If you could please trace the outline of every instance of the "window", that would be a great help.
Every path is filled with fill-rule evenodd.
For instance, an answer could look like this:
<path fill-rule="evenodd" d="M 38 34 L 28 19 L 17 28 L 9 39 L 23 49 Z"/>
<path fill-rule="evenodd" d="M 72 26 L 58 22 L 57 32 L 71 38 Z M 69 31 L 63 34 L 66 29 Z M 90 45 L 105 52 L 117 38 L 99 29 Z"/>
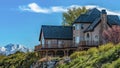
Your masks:
<path fill-rule="evenodd" d="M 58 41 L 58 47 L 61 47 L 62 45 L 62 41 Z"/>
<path fill-rule="evenodd" d="M 76 26 L 76 30 L 79 30 L 79 24 L 76 24 L 75 28 Z"/>
<path fill-rule="evenodd" d="M 74 24 L 73 27 L 75 30 L 79 30 L 80 28 L 80 24 Z"/>
<path fill-rule="evenodd" d="M 87 38 L 89 38 L 90 37 L 88 32 L 87 34 Z"/>
<path fill-rule="evenodd" d="M 98 36 L 96 34 L 95 38 L 98 39 Z"/>
<path fill-rule="evenodd" d="M 94 40 L 97 41 L 99 41 L 99 39 L 98 35 L 95 35 L 95 36 Z"/>
<path fill-rule="evenodd" d="M 62 43 L 62 41 L 58 41 L 58 44 L 61 45 Z"/>
<path fill-rule="evenodd" d="M 44 48 L 44 37 L 42 35 L 42 45 Z"/>
<path fill-rule="evenodd" d="M 75 26 L 73 26 L 73 30 L 75 30 Z"/>
<path fill-rule="evenodd" d="M 42 38 L 42 44 L 44 44 L 44 38 Z"/>
<path fill-rule="evenodd" d="M 75 37 L 75 42 L 78 44 L 80 41 L 80 37 Z"/>
<path fill-rule="evenodd" d="M 44 44 L 44 38 L 42 33 L 42 39 L 41 37 L 42 41 L 42 44 Z"/>
<path fill-rule="evenodd" d="M 81 25 L 81 29 L 84 29 L 84 27 L 82 23 Z"/>
<path fill-rule="evenodd" d="M 51 44 L 51 40 L 48 40 L 48 44 Z"/>
<path fill-rule="evenodd" d="M 48 48 L 50 48 L 51 44 L 51 40 L 48 40 Z"/>
<path fill-rule="evenodd" d="M 73 25 L 73 27 L 75 30 L 80 30 L 80 29 L 84 29 L 84 27 L 83 24 L 75 24 L 75 25 Z M 75 28 L 74 28 L 75 27 Z"/>

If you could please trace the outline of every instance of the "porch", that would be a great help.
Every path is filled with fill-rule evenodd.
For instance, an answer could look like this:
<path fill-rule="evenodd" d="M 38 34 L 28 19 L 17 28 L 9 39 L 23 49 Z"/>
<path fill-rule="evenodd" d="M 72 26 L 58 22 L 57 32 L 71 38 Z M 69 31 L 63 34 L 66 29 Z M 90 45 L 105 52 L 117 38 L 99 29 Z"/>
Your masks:
<path fill-rule="evenodd" d="M 42 45 L 35 46 L 35 51 L 39 52 L 40 57 L 51 56 L 55 57 L 59 56 L 60 57 L 64 56 L 68 56 L 74 52 L 75 51 L 87 50 L 88 49 L 92 47 L 97 47 L 99 44 L 99 42 L 91 41 L 82 41 L 78 44 L 76 44 L 74 43 L 70 45 L 67 45 L 63 44 L 65 45 L 61 44 L 62 45 L 58 44 L 49 44 L 43 45 L 46 47 L 42 47 Z M 49 46 L 51 47 L 48 47 Z"/>

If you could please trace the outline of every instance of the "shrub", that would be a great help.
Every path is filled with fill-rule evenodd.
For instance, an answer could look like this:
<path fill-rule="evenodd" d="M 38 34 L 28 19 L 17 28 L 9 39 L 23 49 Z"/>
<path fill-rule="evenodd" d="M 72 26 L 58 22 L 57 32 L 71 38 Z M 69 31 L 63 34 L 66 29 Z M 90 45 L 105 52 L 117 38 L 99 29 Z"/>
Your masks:
<path fill-rule="evenodd" d="M 87 53 L 92 55 L 98 53 L 99 52 L 97 48 L 95 47 L 88 49 Z"/>
<path fill-rule="evenodd" d="M 71 55 L 70 56 L 71 59 L 74 59 L 79 57 L 80 56 L 86 55 L 88 53 L 85 51 L 79 51 L 81 52 L 76 52 Z"/>
<path fill-rule="evenodd" d="M 111 43 L 106 44 L 101 46 L 100 45 L 98 49 L 100 52 L 104 52 L 107 51 L 112 48 L 113 48 L 113 44 Z"/>
<path fill-rule="evenodd" d="M 120 66 L 120 58 L 119 60 L 120 54 L 120 44 L 115 45 L 111 43 L 109 43 L 104 45 L 97 47 L 99 48 L 90 48 L 89 50 L 85 51 L 81 51 L 73 53 L 70 57 L 72 58 L 71 62 L 68 64 L 61 65 L 63 66 L 60 68 L 119 68 Z"/>

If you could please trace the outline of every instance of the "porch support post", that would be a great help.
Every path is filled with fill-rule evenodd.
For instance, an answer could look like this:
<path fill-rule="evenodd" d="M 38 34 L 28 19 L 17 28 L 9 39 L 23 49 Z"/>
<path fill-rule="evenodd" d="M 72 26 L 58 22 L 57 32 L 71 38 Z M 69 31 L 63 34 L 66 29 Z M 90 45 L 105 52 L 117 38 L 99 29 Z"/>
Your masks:
<path fill-rule="evenodd" d="M 42 55 L 42 51 L 38 51 L 40 52 L 37 52 L 39 58 L 40 57 L 41 59 Z"/>
<path fill-rule="evenodd" d="M 54 54 L 55 58 L 57 56 L 56 53 L 57 51 L 56 50 L 54 51 L 55 55 Z"/>
<path fill-rule="evenodd" d="M 69 50 L 66 50 L 67 54 L 65 55 L 68 56 L 68 54 Z"/>
<path fill-rule="evenodd" d="M 41 51 L 41 59 L 43 56 L 43 51 Z"/>
<path fill-rule="evenodd" d="M 64 50 L 64 56 L 66 56 L 66 50 Z"/>
<path fill-rule="evenodd" d="M 46 58 L 48 62 L 48 51 L 46 49 Z"/>

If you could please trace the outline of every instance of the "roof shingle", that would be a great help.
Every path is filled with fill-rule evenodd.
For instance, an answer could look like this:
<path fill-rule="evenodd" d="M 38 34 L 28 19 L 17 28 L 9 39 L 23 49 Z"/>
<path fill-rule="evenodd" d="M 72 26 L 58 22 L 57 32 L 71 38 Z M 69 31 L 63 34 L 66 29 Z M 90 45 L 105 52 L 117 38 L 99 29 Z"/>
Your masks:
<path fill-rule="evenodd" d="M 69 39 L 72 40 L 73 32 L 72 33 L 73 29 L 72 31 L 72 26 L 53 26 L 43 25 L 41 29 L 41 30 L 43 33 L 45 39 L 67 39 L 65 40 Z"/>

